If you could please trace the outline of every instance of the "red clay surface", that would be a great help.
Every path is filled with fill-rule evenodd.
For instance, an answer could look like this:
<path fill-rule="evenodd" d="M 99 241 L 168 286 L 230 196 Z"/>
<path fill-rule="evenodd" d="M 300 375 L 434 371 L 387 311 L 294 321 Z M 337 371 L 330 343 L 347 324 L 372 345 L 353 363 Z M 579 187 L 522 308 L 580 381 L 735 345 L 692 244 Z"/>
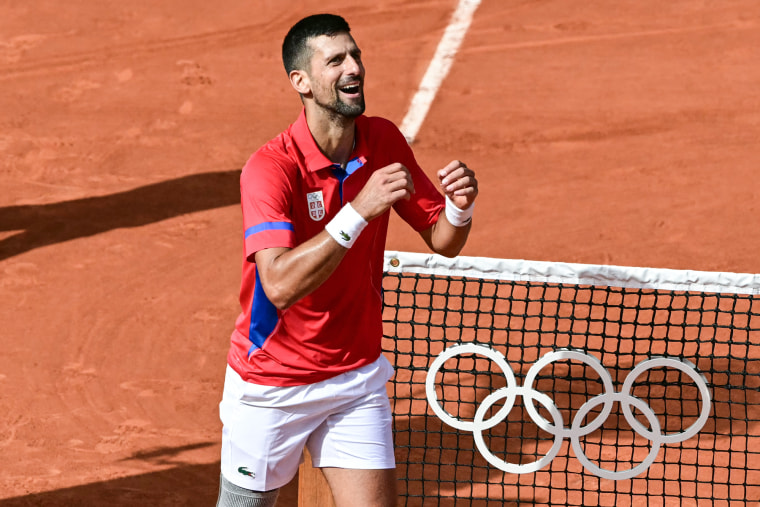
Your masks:
<path fill-rule="evenodd" d="M 301 107 L 281 68 L 278 45 L 287 28 L 303 15 L 327 10 L 345 14 L 366 57 L 368 114 L 386 116 L 399 124 L 456 5 L 454 0 L 308 1 L 71 1 L 34 0 L 0 3 L 0 334 L 0 506 L 45 505 L 208 506 L 216 499 L 220 429 L 218 414 L 228 337 L 236 316 L 241 240 L 237 174 L 249 154 L 295 119 Z M 483 0 L 449 77 L 445 81 L 414 145 L 419 162 L 431 173 L 455 157 L 476 169 L 482 187 L 467 255 L 721 271 L 760 272 L 757 229 L 760 150 L 760 4 L 755 0 L 586 2 Z M 394 220 L 388 249 L 421 251 L 424 244 Z M 295 505 L 292 487 L 284 492 L 281 506 Z"/>

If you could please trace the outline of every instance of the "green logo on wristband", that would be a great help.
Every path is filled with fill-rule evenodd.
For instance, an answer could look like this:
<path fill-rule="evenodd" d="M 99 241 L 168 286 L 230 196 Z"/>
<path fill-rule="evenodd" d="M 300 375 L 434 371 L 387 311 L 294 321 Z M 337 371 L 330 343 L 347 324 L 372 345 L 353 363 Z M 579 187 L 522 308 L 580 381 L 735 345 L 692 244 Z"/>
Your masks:
<path fill-rule="evenodd" d="M 340 231 L 339 234 L 344 241 L 348 242 L 352 239 L 351 238 L 348 234 L 343 231 Z"/>

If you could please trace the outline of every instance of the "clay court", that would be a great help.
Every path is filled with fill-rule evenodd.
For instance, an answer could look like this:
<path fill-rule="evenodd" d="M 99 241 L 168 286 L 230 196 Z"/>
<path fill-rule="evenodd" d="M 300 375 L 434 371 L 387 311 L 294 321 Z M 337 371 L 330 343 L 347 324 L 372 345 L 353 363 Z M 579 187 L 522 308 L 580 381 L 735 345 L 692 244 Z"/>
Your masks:
<path fill-rule="evenodd" d="M 367 73 L 367 113 L 401 123 L 458 2 L 454 0 L 296 1 L 71 1 L 34 0 L 0 3 L 0 336 L 0 506 L 118 506 L 212 506 L 217 495 L 221 425 L 218 414 L 228 341 L 237 314 L 242 232 L 238 184 L 239 170 L 251 153 L 294 121 L 301 106 L 282 69 L 279 54 L 283 33 L 303 15 L 330 10 L 346 17 L 363 52 Z M 466 256 L 752 273 L 760 272 L 758 220 L 760 185 L 760 4 L 755 0 L 525 1 L 482 0 L 448 76 L 443 82 L 413 145 L 419 163 L 430 175 L 456 157 L 476 170 L 481 188 Z M 387 249 L 424 252 L 424 243 L 398 220 L 393 220 Z M 282 494 L 280 506 L 295 506 L 295 484 Z"/>

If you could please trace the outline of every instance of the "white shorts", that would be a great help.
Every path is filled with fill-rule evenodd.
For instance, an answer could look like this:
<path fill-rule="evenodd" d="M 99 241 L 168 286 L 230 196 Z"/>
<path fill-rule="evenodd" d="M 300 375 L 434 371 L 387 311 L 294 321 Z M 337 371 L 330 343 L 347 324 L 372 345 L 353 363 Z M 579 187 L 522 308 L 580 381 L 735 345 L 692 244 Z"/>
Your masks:
<path fill-rule="evenodd" d="M 381 469 L 396 468 L 392 435 L 392 415 L 385 385 L 393 374 L 393 368 L 383 355 L 374 363 L 315 384 L 291 387 L 263 386 L 246 382 L 231 368 L 227 367 L 223 397 L 220 406 L 220 417 L 223 424 L 221 470 L 226 479 L 239 487 L 259 491 L 266 491 L 282 487 L 294 478 L 303 459 L 303 448 L 307 447 L 312 457 L 313 466 L 364 469 Z"/>

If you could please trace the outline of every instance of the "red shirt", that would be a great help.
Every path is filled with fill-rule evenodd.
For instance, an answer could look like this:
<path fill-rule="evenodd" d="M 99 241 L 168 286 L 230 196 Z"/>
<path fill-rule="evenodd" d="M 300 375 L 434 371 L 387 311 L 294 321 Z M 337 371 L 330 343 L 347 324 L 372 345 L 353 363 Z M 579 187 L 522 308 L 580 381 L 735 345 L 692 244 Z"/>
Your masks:
<path fill-rule="evenodd" d="M 393 206 L 397 213 L 418 232 L 431 227 L 444 207 L 444 198 L 418 165 L 404 137 L 390 121 L 380 118 L 362 116 L 356 119 L 356 140 L 351 159 L 344 172 L 323 155 L 313 139 L 303 111 L 295 123 L 252 155 L 241 173 L 241 199 L 245 234 L 240 302 L 242 310 L 231 338 L 228 363 L 244 380 L 263 385 L 290 386 L 314 383 L 374 362 L 381 353 L 382 325 L 382 270 L 389 211 L 369 222 L 334 272 L 321 286 L 285 310 L 278 310 L 269 301 L 260 286 L 253 256 L 258 250 L 275 247 L 293 248 L 319 233 L 344 205 L 354 199 L 374 171 L 395 162 L 403 164 L 412 174 L 415 192 L 410 200 L 401 200 Z"/>

